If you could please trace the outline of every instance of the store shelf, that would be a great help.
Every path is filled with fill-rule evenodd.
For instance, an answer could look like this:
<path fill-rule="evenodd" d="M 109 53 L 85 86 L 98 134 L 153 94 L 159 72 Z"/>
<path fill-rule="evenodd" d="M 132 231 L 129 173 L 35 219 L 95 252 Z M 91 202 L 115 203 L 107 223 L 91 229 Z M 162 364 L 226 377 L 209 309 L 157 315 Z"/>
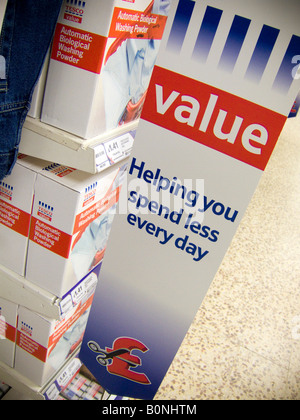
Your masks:
<path fill-rule="evenodd" d="M 104 170 L 108 167 L 119 162 L 128 157 L 131 151 L 133 140 L 131 133 L 136 131 L 138 124 L 138 120 L 121 126 L 114 130 L 107 132 L 100 136 L 89 140 L 84 140 L 81 138 L 51 126 L 31 117 L 27 117 L 23 127 L 19 151 L 22 153 L 35 157 L 68 166 L 93 174 L 98 173 Z"/>
<path fill-rule="evenodd" d="M 1 380 L 17 391 L 28 396 L 29 399 L 38 400 L 45 400 L 45 398 L 40 391 L 41 391 L 41 388 L 37 386 L 26 378 L 13 369 L 5 365 L 4 363 L 0 362 L 0 376 Z"/>
<path fill-rule="evenodd" d="M 60 299 L 48 292 L 29 282 L 23 277 L 0 265 L 0 283 L 1 297 L 8 300 L 24 306 L 33 311 L 41 314 L 47 317 L 55 319 L 60 319 Z"/>
<path fill-rule="evenodd" d="M 61 369 L 59 369 L 53 377 L 41 388 L 15 370 L 0 362 L 0 376 L 1 380 L 15 390 L 27 396 L 29 400 L 37 400 L 56 399 L 58 384 L 67 383 L 76 373 L 81 368 L 81 363 L 77 356 L 79 352 L 79 346 L 68 359 Z"/>

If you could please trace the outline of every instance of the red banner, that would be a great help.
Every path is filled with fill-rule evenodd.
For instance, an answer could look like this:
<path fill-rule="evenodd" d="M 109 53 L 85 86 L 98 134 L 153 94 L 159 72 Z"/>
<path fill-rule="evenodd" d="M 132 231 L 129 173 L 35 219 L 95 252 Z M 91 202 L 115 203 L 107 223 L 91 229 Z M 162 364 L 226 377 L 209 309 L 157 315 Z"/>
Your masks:
<path fill-rule="evenodd" d="M 34 340 L 23 333 L 19 331 L 17 331 L 17 339 L 16 344 L 22 349 L 36 358 L 42 361 L 42 362 L 46 362 L 47 358 L 47 349 L 36 342 Z"/>
<path fill-rule="evenodd" d="M 5 226 L 26 237 L 28 236 L 29 230 L 30 219 L 31 215 L 15 207 L 0 199 L 0 223 Z"/>
<path fill-rule="evenodd" d="M 135 38 L 154 39 L 161 40 L 167 20 L 167 17 L 159 15 L 138 11 L 129 10 L 120 8 L 115 8 L 114 11 L 109 36 L 111 38 L 122 38 L 125 34 L 127 38 Z"/>
<path fill-rule="evenodd" d="M 56 27 L 53 43 L 51 58 L 57 61 L 67 64 L 95 73 L 100 74 L 102 64 L 106 46 L 107 38 L 99 35 L 58 23 Z"/>
<path fill-rule="evenodd" d="M 72 236 L 53 227 L 44 222 L 43 222 L 38 219 L 33 217 L 30 230 L 30 240 L 54 253 L 63 257 L 68 259 L 71 245 Z"/>
<path fill-rule="evenodd" d="M 286 117 L 242 98 L 195 80 L 156 66 L 154 70 L 141 118 L 161 127 L 165 128 L 259 169 L 264 170 L 271 155 L 286 120 Z"/>

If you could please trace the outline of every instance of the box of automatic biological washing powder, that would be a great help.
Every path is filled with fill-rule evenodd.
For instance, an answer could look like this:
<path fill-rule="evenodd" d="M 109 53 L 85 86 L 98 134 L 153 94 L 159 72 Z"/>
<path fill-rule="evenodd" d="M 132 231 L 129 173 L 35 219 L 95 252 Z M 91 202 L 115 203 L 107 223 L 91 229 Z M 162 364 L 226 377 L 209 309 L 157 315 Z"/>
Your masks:
<path fill-rule="evenodd" d="M 0 183 L 0 264 L 22 276 L 25 274 L 25 267 L 28 243 L 28 239 L 33 201 L 34 197 L 34 190 L 37 173 L 45 166 L 47 162 L 20 154 L 11 174 L 4 178 Z"/>
<path fill-rule="evenodd" d="M 139 117 L 165 25 L 169 8 L 170 0 L 96 0 L 76 1 L 64 0 L 55 32 L 42 114 L 42 121 L 79 136 L 85 139 L 94 137 Z"/>
<path fill-rule="evenodd" d="M 17 322 L 18 304 L 14 303 L 0 297 L 0 361 L 4 363 L 10 367 L 14 367 L 15 351 L 16 334 L 17 326 Z"/>
<path fill-rule="evenodd" d="M 20 306 L 18 312 L 18 322 L 16 346 L 15 369 L 20 373 L 39 386 L 43 386 L 63 365 L 71 354 L 76 350 L 82 339 L 84 333 L 100 271 L 100 266 L 98 266 L 64 297 L 61 303 L 62 316 L 61 320 L 57 320 L 49 319 L 24 307 Z"/>
<path fill-rule="evenodd" d="M 126 167 L 126 162 L 121 167 L 113 166 L 99 174 L 93 175 L 58 164 L 51 164 L 45 167 L 38 175 L 35 185 L 35 198 L 32 213 L 26 270 L 26 279 L 61 298 L 102 260 L 113 218 L 115 206 L 118 200 L 123 177 Z"/>

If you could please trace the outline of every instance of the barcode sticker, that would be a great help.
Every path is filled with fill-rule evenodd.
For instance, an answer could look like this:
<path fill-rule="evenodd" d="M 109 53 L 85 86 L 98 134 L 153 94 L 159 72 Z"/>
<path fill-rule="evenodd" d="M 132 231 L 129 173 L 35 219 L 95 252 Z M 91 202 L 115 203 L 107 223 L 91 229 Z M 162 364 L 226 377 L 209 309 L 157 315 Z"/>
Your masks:
<path fill-rule="evenodd" d="M 99 144 L 101 145 L 97 145 L 94 149 L 95 153 L 95 164 L 97 172 L 100 172 L 110 166 L 110 163 L 108 158 L 103 144 Z"/>
<path fill-rule="evenodd" d="M 63 316 L 69 312 L 73 307 L 72 299 L 70 295 L 67 295 L 60 303 L 61 316 Z"/>

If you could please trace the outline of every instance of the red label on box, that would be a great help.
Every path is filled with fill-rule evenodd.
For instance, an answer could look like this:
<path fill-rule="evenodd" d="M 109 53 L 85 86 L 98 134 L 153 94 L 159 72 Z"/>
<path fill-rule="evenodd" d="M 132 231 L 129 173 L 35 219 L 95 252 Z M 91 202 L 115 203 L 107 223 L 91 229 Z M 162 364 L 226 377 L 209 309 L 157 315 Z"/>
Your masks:
<path fill-rule="evenodd" d="M 45 348 L 23 333 L 19 331 L 17 331 L 17 339 L 16 344 L 22 349 L 36 358 L 42 361 L 42 362 L 46 362 L 47 358 L 47 349 Z"/>
<path fill-rule="evenodd" d="M 56 345 L 61 338 L 75 323 L 90 307 L 92 304 L 94 296 L 94 294 L 88 298 L 83 304 L 78 305 L 78 307 L 75 312 L 71 316 L 64 320 L 58 323 L 53 333 L 49 338 L 48 345 L 49 350 L 50 348 L 49 355 L 53 351 Z"/>
<path fill-rule="evenodd" d="M 51 59 L 95 73 L 99 74 L 101 69 L 106 46 L 107 38 L 97 34 L 92 33 L 58 23 L 56 27 L 51 55 Z"/>
<path fill-rule="evenodd" d="M 76 244 L 80 239 L 86 228 L 95 220 L 108 210 L 115 204 L 119 201 L 120 191 L 121 187 L 117 187 L 115 190 L 111 191 L 104 197 L 89 208 L 76 216 L 73 233 L 73 235 L 77 234 L 76 238 L 73 243 L 72 250 Z"/>
<path fill-rule="evenodd" d="M 234 95 L 198 81 L 156 66 L 154 70 L 142 114 L 143 119 L 232 157 L 259 169 L 264 171 L 286 120 L 285 116 Z"/>
<path fill-rule="evenodd" d="M 119 8 L 115 8 L 114 11 L 109 36 L 111 38 L 121 38 L 125 36 L 129 38 L 155 39 L 160 40 L 163 34 L 167 19 L 168 17 L 146 12 L 136 11 Z"/>
<path fill-rule="evenodd" d="M 0 223 L 5 226 L 22 235 L 27 237 L 29 232 L 30 217 L 32 217 L 27 213 L 17 208 L 0 199 Z"/>
<path fill-rule="evenodd" d="M 64 19 L 66 20 L 80 24 L 82 23 L 82 17 L 71 15 L 73 14 L 65 13 L 64 15 Z"/>
<path fill-rule="evenodd" d="M 14 343 L 16 339 L 16 328 L 5 322 L 5 320 L 0 317 L 0 335 L 6 339 L 7 339 Z"/>
<path fill-rule="evenodd" d="M 56 254 L 64 258 L 68 258 L 71 246 L 72 236 L 53 227 L 44 222 L 41 221 L 33 216 L 30 231 L 30 240 Z"/>

